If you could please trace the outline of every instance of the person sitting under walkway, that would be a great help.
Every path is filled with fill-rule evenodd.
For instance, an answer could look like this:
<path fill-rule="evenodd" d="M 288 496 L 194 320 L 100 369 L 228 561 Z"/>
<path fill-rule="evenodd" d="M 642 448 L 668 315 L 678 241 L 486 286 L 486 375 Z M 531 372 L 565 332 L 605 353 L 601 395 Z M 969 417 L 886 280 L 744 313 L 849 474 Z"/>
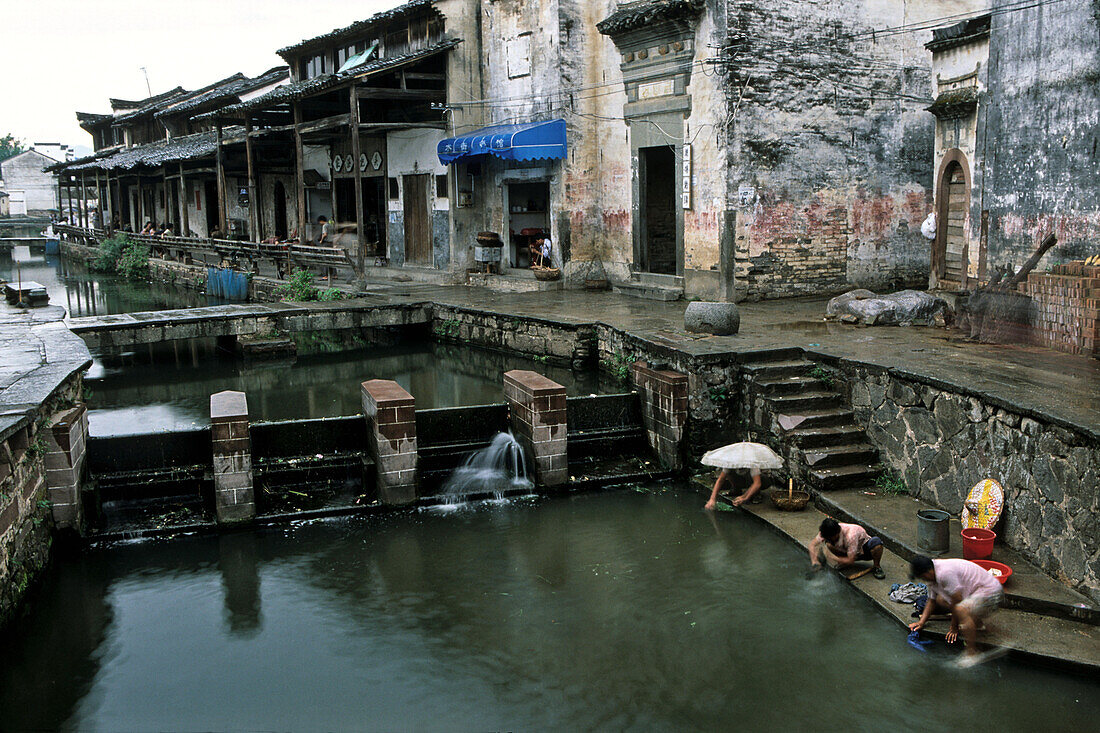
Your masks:
<path fill-rule="evenodd" d="M 977 631 L 985 631 L 984 620 L 997 610 L 1003 602 L 1004 593 L 999 581 L 979 565 L 964 559 L 931 559 L 922 555 L 915 555 L 910 562 L 910 578 L 924 580 L 928 587 L 928 599 L 920 618 L 908 627 L 914 632 L 923 628 L 933 613 L 951 613 L 951 624 L 946 636 L 947 643 L 955 643 L 961 630 L 966 646 L 963 664 L 972 664 L 978 661 Z"/>
<path fill-rule="evenodd" d="M 870 536 L 864 528 L 858 524 L 842 523 L 827 517 L 820 524 L 819 533 L 810 543 L 809 550 L 812 566 L 816 569 L 821 567 L 821 557 L 839 568 L 850 566 L 859 561 L 871 561 L 873 565 L 872 574 L 879 579 L 885 578 L 885 574 L 880 565 L 883 552 L 883 544 L 880 538 Z"/>

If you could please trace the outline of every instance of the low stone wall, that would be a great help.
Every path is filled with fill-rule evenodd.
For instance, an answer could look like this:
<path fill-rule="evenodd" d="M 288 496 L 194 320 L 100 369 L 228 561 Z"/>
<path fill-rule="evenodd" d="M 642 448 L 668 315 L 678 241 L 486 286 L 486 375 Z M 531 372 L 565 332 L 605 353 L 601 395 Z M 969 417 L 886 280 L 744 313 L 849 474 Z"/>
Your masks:
<path fill-rule="evenodd" d="M 82 371 L 62 376 L 58 382 L 44 385 L 39 405 L 28 405 L 24 411 L 0 417 L 0 629 L 8 622 L 20 604 L 28 589 L 49 560 L 55 510 L 50 501 L 47 461 L 50 451 L 50 421 L 53 416 L 73 409 L 80 403 L 82 391 Z"/>
<path fill-rule="evenodd" d="M 503 349 L 549 363 L 584 368 L 590 365 L 596 353 L 595 330 L 590 324 L 569 325 L 557 321 L 515 317 L 483 311 L 476 311 L 445 305 L 435 305 L 432 310 L 432 332 L 436 339 L 443 341 L 456 341 L 489 348 Z"/>
<path fill-rule="evenodd" d="M 744 438 L 746 426 L 738 412 L 738 406 L 743 403 L 742 386 L 740 381 L 741 363 L 726 356 L 722 357 L 693 358 L 683 352 L 646 341 L 601 324 L 597 328 L 599 368 L 628 387 L 633 385 L 631 365 L 639 359 L 651 364 L 662 364 L 673 370 L 686 374 L 688 378 L 688 410 L 690 419 L 687 426 L 687 445 L 690 453 L 699 454 L 717 446 Z"/>
<path fill-rule="evenodd" d="M 1041 569 L 1100 601 L 1100 437 L 1010 405 L 996 404 L 987 396 L 897 372 L 842 360 L 834 366 L 844 379 L 857 419 L 881 453 L 884 462 L 902 477 L 911 494 L 957 515 L 968 492 L 978 481 L 991 477 L 1001 483 L 1007 496 L 998 532 L 1003 541 L 1035 562 Z"/>

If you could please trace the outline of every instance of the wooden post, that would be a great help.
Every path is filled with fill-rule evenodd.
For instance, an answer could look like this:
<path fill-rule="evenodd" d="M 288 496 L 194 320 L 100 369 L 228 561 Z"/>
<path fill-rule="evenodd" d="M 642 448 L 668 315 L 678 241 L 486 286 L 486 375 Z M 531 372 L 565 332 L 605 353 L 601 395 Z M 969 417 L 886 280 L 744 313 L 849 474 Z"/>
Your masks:
<path fill-rule="evenodd" d="M 104 212 L 105 200 L 103 193 L 103 185 L 101 182 L 99 169 L 97 168 L 95 172 L 95 187 L 97 198 L 97 215 L 95 224 L 100 224 L 105 230 L 107 227 L 107 223 Z"/>
<path fill-rule="evenodd" d="M 89 228 L 87 205 L 86 178 L 83 169 L 80 175 L 80 220 L 84 228 Z"/>
<path fill-rule="evenodd" d="M 354 82 L 349 88 L 350 94 L 350 127 L 354 177 L 356 224 L 356 235 L 357 247 L 356 266 L 357 274 L 362 275 L 365 268 L 365 230 L 364 215 L 362 203 L 362 172 L 360 164 L 361 148 L 359 129 L 359 106 L 356 86 Z"/>
<path fill-rule="evenodd" d="M 219 215 L 219 220 L 221 224 L 223 239 L 229 239 L 229 221 L 227 203 L 227 192 L 224 165 L 224 153 L 222 143 L 223 139 L 222 124 L 219 120 L 216 124 L 216 163 Z"/>
<path fill-rule="evenodd" d="M 292 102 L 294 125 L 296 160 L 297 192 L 298 224 L 298 238 L 299 244 L 305 244 L 308 223 L 306 217 L 306 199 L 304 175 L 304 150 L 301 132 L 302 114 L 300 101 Z M 287 274 L 289 275 L 289 257 Z"/>
<path fill-rule="evenodd" d="M 68 204 L 69 216 L 65 223 L 73 225 L 77 225 L 78 222 L 73 219 L 73 203 L 72 180 L 72 176 L 66 172 L 66 196 Z"/>
<path fill-rule="evenodd" d="M 165 163 L 162 167 L 162 176 L 164 196 L 165 221 L 161 223 L 162 226 L 168 224 L 171 210 L 170 205 L 171 196 L 170 195 L 169 181 L 167 171 L 167 166 Z"/>
<path fill-rule="evenodd" d="M 186 184 L 182 160 L 179 164 L 179 168 L 181 200 L 181 236 L 190 236 L 189 215 L 188 211 L 189 207 L 190 192 Z"/>
<path fill-rule="evenodd" d="M 59 172 L 57 176 L 57 198 L 58 214 L 59 220 L 63 220 L 63 211 L 64 213 L 63 205 L 62 182 L 62 173 Z"/>
<path fill-rule="evenodd" d="M 249 198 L 249 215 L 250 237 L 251 241 L 259 242 L 262 238 L 259 221 L 258 202 L 256 196 L 256 191 L 254 165 L 252 141 L 252 125 L 251 116 L 247 115 L 245 122 L 245 128 L 246 134 L 245 141 Z"/>

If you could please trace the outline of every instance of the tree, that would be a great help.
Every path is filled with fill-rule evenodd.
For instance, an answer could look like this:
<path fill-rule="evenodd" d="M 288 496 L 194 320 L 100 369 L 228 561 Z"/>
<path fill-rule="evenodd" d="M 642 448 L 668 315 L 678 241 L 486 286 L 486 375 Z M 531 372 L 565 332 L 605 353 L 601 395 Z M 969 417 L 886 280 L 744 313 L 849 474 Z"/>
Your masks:
<path fill-rule="evenodd" d="M 27 149 L 21 140 L 16 139 L 11 133 L 0 137 L 0 161 L 4 160 L 19 154 Z"/>

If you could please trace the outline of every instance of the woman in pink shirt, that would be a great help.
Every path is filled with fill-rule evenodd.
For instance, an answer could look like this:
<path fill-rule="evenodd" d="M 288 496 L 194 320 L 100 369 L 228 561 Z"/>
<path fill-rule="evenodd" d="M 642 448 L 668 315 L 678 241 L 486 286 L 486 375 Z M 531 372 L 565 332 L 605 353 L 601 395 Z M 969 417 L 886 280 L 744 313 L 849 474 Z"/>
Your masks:
<path fill-rule="evenodd" d="M 910 625 L 911 630 L 921 630 L 934 612 L 949 612 L 951 616 L 951 625 L 945 639 L 950 643 L 954 643 L 960 630 L 965 638 L 967 659 L 976 660 L 978 653 L 976 636 L 978 630 L 984 630 L 983 620 L 996 611 L 1003 601 L 1003 590 L 998 580 L 984 569 L 968 560 L 958 559 L 940 559 L 934 560 L 922 555 L 917 555 L 912 558 L 910 566 L 910 577 L 923 579 L 928 584 L 928 600 L 918 621 Z"/>

